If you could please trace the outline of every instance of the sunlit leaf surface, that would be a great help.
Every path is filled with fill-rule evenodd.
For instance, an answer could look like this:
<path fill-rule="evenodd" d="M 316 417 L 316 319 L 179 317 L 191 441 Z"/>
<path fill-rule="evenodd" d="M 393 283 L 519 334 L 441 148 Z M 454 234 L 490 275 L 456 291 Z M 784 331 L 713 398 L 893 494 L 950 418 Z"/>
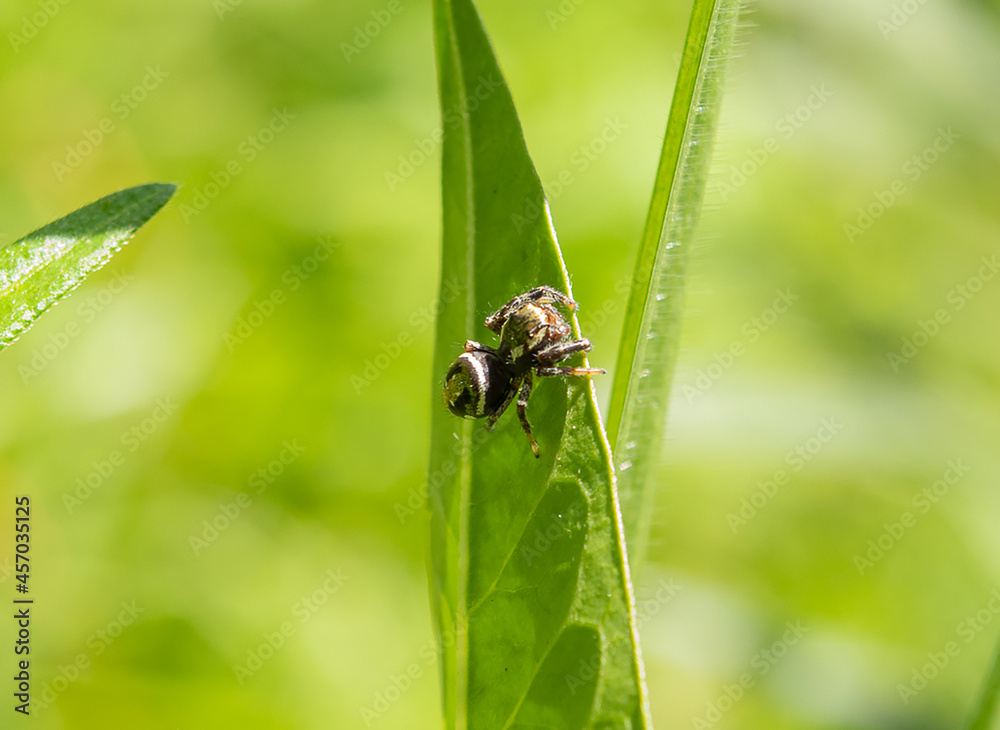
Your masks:
<path fill-rule="evenodd" d="M 89 273 L 102 267 L 119 248 L 170 199 L 177 187 L 171 184 L 152 183 L 131 188 L 111 194 L 41 228 L 0 250 L 0 350 L 10 345 L 32 326 L 41 314 L 80 284 Z"/>

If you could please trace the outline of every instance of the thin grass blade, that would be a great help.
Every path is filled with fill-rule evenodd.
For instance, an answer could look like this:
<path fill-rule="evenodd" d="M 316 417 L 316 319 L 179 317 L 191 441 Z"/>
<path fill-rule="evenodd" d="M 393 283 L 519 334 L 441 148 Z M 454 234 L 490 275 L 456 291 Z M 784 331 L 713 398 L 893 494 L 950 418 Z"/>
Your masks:
<path fill-rule="evenodd" d="M 650 481 L 657 469 L 667 411 L 670 381 L 678 347 L 685 275 L 702 205 L 721 102 L 722 84 L 741 4 L 740 0 L 695 0 L 670 112 L 652 198 L 633 277 L 616 368 L 608 420 L 608 435 L 613 448 L 627 542 L 633 561 L 644 554 L 649 525 L 652 493 Z"/>
<path fill-rule="evenodd" d="M 997 648 L 990 673 L 987 677 L 977 706 L 968 726 L 969 730 L 997 730 L 1000 726 L 1000 647 Z"/>

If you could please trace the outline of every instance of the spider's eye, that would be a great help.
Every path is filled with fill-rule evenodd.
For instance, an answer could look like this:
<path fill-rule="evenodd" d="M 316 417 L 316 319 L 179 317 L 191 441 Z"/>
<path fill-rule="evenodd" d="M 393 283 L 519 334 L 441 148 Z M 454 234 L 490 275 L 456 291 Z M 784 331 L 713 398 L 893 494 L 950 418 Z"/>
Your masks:
<path fill-rule="evenodd" d="M 476 351 L 464 353 L 457 358 L 447 373 L 443 391 L 443 399 L 446 406 L 457 416 L 473 419 L 487 416 L 487 410 L 495 400 L 495 390 L 497 371 L 500 367 L 494 354 Z"/>

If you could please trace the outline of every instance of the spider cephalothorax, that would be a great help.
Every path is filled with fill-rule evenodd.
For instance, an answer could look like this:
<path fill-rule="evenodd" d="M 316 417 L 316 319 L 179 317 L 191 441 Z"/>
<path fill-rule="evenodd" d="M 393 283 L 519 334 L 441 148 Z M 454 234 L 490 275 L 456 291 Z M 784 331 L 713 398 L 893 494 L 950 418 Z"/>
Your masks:
<path fill-rule="evenodd" d="M 497 349 L 472 341 L 466 341 L 463 352 L 451 366 L 446 376 L 443 395 L 445 404 L 457 416 L 473 419 L 486 417 L 486 429 L 492 430 L 496 422 L 517 395 L 518 416 L 535 456 L 539 457 L 539 450 L 526 416 L 526 409 L 533 383 L 533 375 L 542 376 L 572 375 L 579 376 L 606 373 L 603 369 L 561 366 L 555 365 L 576 353 L 592 350 L 590 340 L 569 340 L 572 329 L 553 304 L 558 303 L 571 310 L 579 308 L 576 302 L 552 287 L 540 286 L 516 297 L 485 320 L 485 326 L 501 338 Z"/>

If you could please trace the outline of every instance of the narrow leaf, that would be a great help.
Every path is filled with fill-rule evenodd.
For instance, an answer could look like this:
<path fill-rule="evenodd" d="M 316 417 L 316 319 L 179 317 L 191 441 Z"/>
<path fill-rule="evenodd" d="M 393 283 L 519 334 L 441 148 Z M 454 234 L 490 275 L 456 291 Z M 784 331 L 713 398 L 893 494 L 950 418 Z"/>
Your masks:
<path fill-rule="evenodd" d="M 980 699 L 968 726 L 969 730 L 994 730 L 1000 727 L 1000 647 L 998 647 L 993 661 L 993 665 L 984 685 Z"/>
<path fill-rule="evenodd" d="M 467 339 L 497 344 L 482 320 L 517 295 L 544 283 L 572 295 L 539 178 L 529 157 L 510 94 L 471 0 L 435 0 L 435 23 L 444 137 L 442 153 L 443 219 L 442 269 L 432 388 L 432 439 L 428 483 L 432 539 L 432 593 L 442 648 L 443 704 L 448 729 L 650 727 L 635 626 L 634 608 L 608 445 L 599 420 L 592 384 L 585 378 L 537 378 L 527 411 L 542 454 L 535 459 L 512 407 L 489 433 L 480 421 L 459 420 L 443 406 L 441 391 L 444 375 Z M 607 353 L 593 354 L 598 363 Z"/>
<path fill-rule="evenodd" d="M 41 228 L 0 250 L 0 350 L 13 343 L 30 328 L 41 314 L 80 284 L 89 273 L 102 267 L 121 246 L 166 203 L 176 190 L 176 185 L 153 183 L 131 188 L 109 195 Z"/>
<path fill-rule="evenodd" d="M 720 106 L 723 77 L 741 4 L 739 0 L 695 0 L 668 121 L 652 199 L 634 271 L 615 372 L 607 430 L 613 448 L 627 542 L 633 558 L 643 555 L 652 511 L 650 480 L 657 470 L 668 401 L 670 379 L 678 347 L 685 275 L 702 204 Z"/>

